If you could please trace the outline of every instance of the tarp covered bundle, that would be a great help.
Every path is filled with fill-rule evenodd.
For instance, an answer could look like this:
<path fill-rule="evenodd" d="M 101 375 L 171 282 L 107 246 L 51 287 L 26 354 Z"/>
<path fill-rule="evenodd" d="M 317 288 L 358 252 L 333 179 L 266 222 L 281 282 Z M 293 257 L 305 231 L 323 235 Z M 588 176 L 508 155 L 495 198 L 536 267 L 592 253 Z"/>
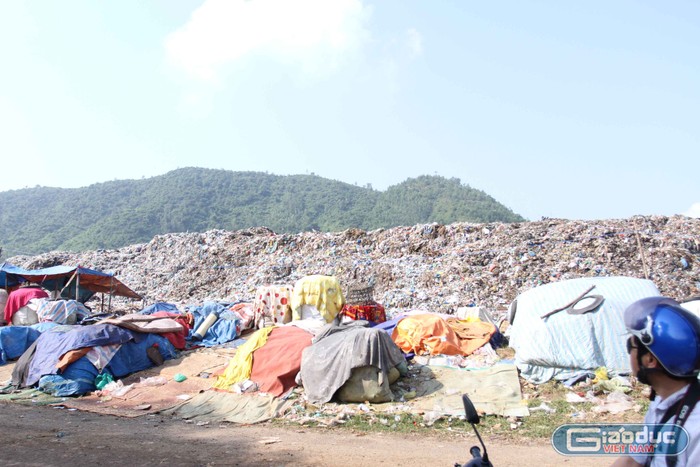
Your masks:
<path fill-rule="evenodd" d="M 600 367 L 606 367 L 610 373 L 624 374 L 630 372 L 629 359 L 625 346 L 626 331 L 623 320 L 623 312 L 631 303 L 642 298 L 660 295 L 653 281 L 626 277 L 593 277 L 552 283 L 531 289 L 519 295 L 511 308 L 510 346 L 516 351 L 515 360 L 523 378 L 535 384 L 543 383 L 551 379 L 566 380 L 587 374 Z M 603 298 L 597 307 L 586 313 L 579 313 L 574 302 L 584 292 L 588 291 Z M 542 317 L 558 309 L 562 310 L 545 318 Z"/>
<path fill-rule="evenodd" d="M 0 365 L 4 365 L 9 360 L 15 359 L 21 356 L 24 352 L 42 333 L 29 326 L 6 326 L 0 328 Z"/>
<path fill-rule="evenodd" d="M 154 332 L 138 332 L 112 324 L 96 324 L 87 326 L 71 325 L 56 325 L 42 333 L 24 351 L 14 367 L 12 375 L 12 385 L 18 388 L 38 386 L 42 390 L 57 396 L 81 395 L 96 389 L 96 379 L 98 375 L 105 373 L 117 378 L 152 367 L 154 363 L 154 351 L 158 353 L 160 362 L 176 357 L 176 350 L 166 337 Z M 13 326 L 4 329 L 17 328 Z"/>
<path fill-rule="evenodd" d="M 392 333 L 392 339 L 404 352 L 408 353 L 438 355 L 469 355 L 489 341 L 496 331 L 495 325 L 481 321 L 467 322 L 454 318 L 444 319 L 438 315 L 425 313 L 406 316 L 399 320 Z"/>
<path fill-rule="evenodd" d="M 240 335 L 242 330 L 241 323 L 241 317 L 230 309 L 231 305 L 222 303 L 209 301 L 200 306 L 187 308 L 188 312 L 192 314 L 194 319 L 193 325 L 188 337 L 188 340 L 192 341 L 195 333 L 209 316 L 214 314 L 218 317 L 215 322 L 208 327 L 204 335 L 200 339 L 196 341 L 197 345 L 201 345 L 207 347 L 223 344 L 234 340 Z"/>
<path fill-rule="evenodd" d="M 255 299 L 253 306 L 256 323 L 263 323 L 257 327 L 263 327 L 267 325 L 284 324 L 292 321 L 291 299 L 293 292 L 293 287 L 289 285 L 266 285 L 258 288 L 255 295 Z"/>
<path fill-rule="evenodd" d="M 222 374 L 218 376 L 213 388 L 227 391 L 230 390 L 232 385 L 247 380 L 250 376 L 253 364 L 253 353 L 266 344 L 269 334 L 275 329 L 272 327 L 267 327 L 255 331 L 237 350 L 226 369 Z"/>
<path fill-rule="evenodd" d="M 379 384 L 388 390 L 389 382 L 388 374 L 390 370 L 406 360 L 404 355 L 386 332 L 375 328 L 367 327 L 367 322 L 357 321 L 337 326 L 329 325 L 324 332 L 314 339 L 314 343 L 303 351 L 300 375 L 307 399 L 314 403 L 324 403 L 330 401 L 336 392 L 351 376 L 353 369 L 368 366 L 376 368 L 379 372 Z"/>
<path fill-rule="evenodd" d="M 284 326 L 275 328 L 269 335 L 266 344 L 254 351 L 250 379 L 256 383 L 260 391 L 280 397 L 296 386 L 295 378 L 300 370 L 303 350 L 311 345 L 313 336 L 308 332 L 295 326 Z"/>
<path fill-rule="evenodd" d="M 21 288 L 14 290 L 9 294 L 4 310 L 4 319 L 7 323 L 20 324 L 25 324 L 13 319 L 15 314 L 34 300 L 48 298 L 48 294 L 42 289 L 38 287 L 21 287 Z M 32 311 L 34 318 L 29 324 L 34 324 L 38 321 L 37 310 L 40 304 L 34 301 Z"/>
<path fill-rule="evenodd" d="M 83 304 L 75 300 L 44 300 L 37 311 L 39 322 L 54 322 L 58 324 L 74 324 L 90 315 L 90 310 Z"/>

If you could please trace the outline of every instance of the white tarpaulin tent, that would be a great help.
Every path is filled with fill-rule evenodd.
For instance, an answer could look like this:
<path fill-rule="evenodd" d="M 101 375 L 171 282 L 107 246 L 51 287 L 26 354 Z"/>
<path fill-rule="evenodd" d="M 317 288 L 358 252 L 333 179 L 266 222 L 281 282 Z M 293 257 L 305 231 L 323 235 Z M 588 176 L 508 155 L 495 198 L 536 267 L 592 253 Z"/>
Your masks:
<path fill-rule="evenodd" d="M 510 345 L 515 351 L 515 362 L 523 377 L 530 382 L 540 384 L 552 379 L 565 380 L 593 372 L 596 368 L 605 367 L 611 374 L 625 374 L 630 372 L 629 359 L 625 348 L 626 331 L 623 321 L 624 310 L 637 299 L 661 295 L 654 283 L 649 280 L 626 277 L 593 277 L 575 279 L 547 284 L 529 290 L 519 295 L 511 307 L 510 320 L 512 325 L 509 331 Z M 571 314 L 565 309 L 543 319 L 542 316 L 571 303 L 588 291 L 587 297 L 598 295 L 604 299 L 600 305 L 591 312 L 579 314 Z M 584 299 L 580 303 L 592 303 L 594 299 Z"/>

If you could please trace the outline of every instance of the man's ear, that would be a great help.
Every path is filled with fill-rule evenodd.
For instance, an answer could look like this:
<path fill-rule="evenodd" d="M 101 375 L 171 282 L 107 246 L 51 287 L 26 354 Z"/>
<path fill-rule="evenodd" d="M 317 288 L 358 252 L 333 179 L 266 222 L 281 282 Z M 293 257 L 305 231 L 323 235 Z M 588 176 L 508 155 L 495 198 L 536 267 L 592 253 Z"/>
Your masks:
<path fill-rule="evenodd" d="M 648 352 L 643 355 L 641 359 L 642 363 L 643 366 L 647 368 L 661 368 L 660 362 L 658 360 L 651 352 Z"/>

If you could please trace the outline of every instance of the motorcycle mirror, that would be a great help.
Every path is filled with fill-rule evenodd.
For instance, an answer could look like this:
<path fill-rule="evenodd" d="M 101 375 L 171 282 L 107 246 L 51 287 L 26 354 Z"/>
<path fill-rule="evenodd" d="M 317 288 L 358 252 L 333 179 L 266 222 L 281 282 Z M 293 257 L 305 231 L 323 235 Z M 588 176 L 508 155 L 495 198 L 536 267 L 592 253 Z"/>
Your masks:
<path fill-rule="evenodd" d="M 475 407 L 470 399 L 467 394 L 463 394 L 462 399 L 465 411 L 466 419 L 470 424 L 478 424 L 480 420 L 478 413 L 475 408 Z"/>

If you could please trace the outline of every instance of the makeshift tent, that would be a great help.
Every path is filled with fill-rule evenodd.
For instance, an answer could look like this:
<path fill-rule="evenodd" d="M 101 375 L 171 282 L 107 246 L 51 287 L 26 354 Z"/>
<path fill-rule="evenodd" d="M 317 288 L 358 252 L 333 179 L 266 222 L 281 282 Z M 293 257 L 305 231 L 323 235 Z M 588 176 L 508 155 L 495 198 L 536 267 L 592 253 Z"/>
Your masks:
<path fill-rule="evenodd" d="M 648 280 L 625 277 L 592 277 L 551 283 L 531 289 L 519 295 L 510 310 L 510 345 L 515 351 L 515 362 L 521 372 L 521 376 L 532 383 L 539 384 L 554 378 L 558 380 L 576 379 L 604 366 L 611 374 L 624 374 L 630 372 L 629 359 L 625 346 L 626 331 L 623 320 L 624 310 L 637 299 L 660 295 L 654 283 Z M 596 295 L 602 297 L 602 301 L 588 312 L 580 313 L 586 308 L 580 305 L 596 302 Z M 577 304 L 573 304 L 585 292 L 590 293 Z"/>
<path fill-rule="evenodd" d="M 79 266 L 65 266 L 61 265 L 35 270 L 26 270 L 4 262 L 0 270 L 0 285 L 10 287 L 26 281 L 39 284 L 48 291 L 57 293 L 54 298 L 75 299 L 82 303 L 86 302 L 96 293 L 104 293 L 136 299 L 143 298 L 124 284 L 111 274 Z"/>

